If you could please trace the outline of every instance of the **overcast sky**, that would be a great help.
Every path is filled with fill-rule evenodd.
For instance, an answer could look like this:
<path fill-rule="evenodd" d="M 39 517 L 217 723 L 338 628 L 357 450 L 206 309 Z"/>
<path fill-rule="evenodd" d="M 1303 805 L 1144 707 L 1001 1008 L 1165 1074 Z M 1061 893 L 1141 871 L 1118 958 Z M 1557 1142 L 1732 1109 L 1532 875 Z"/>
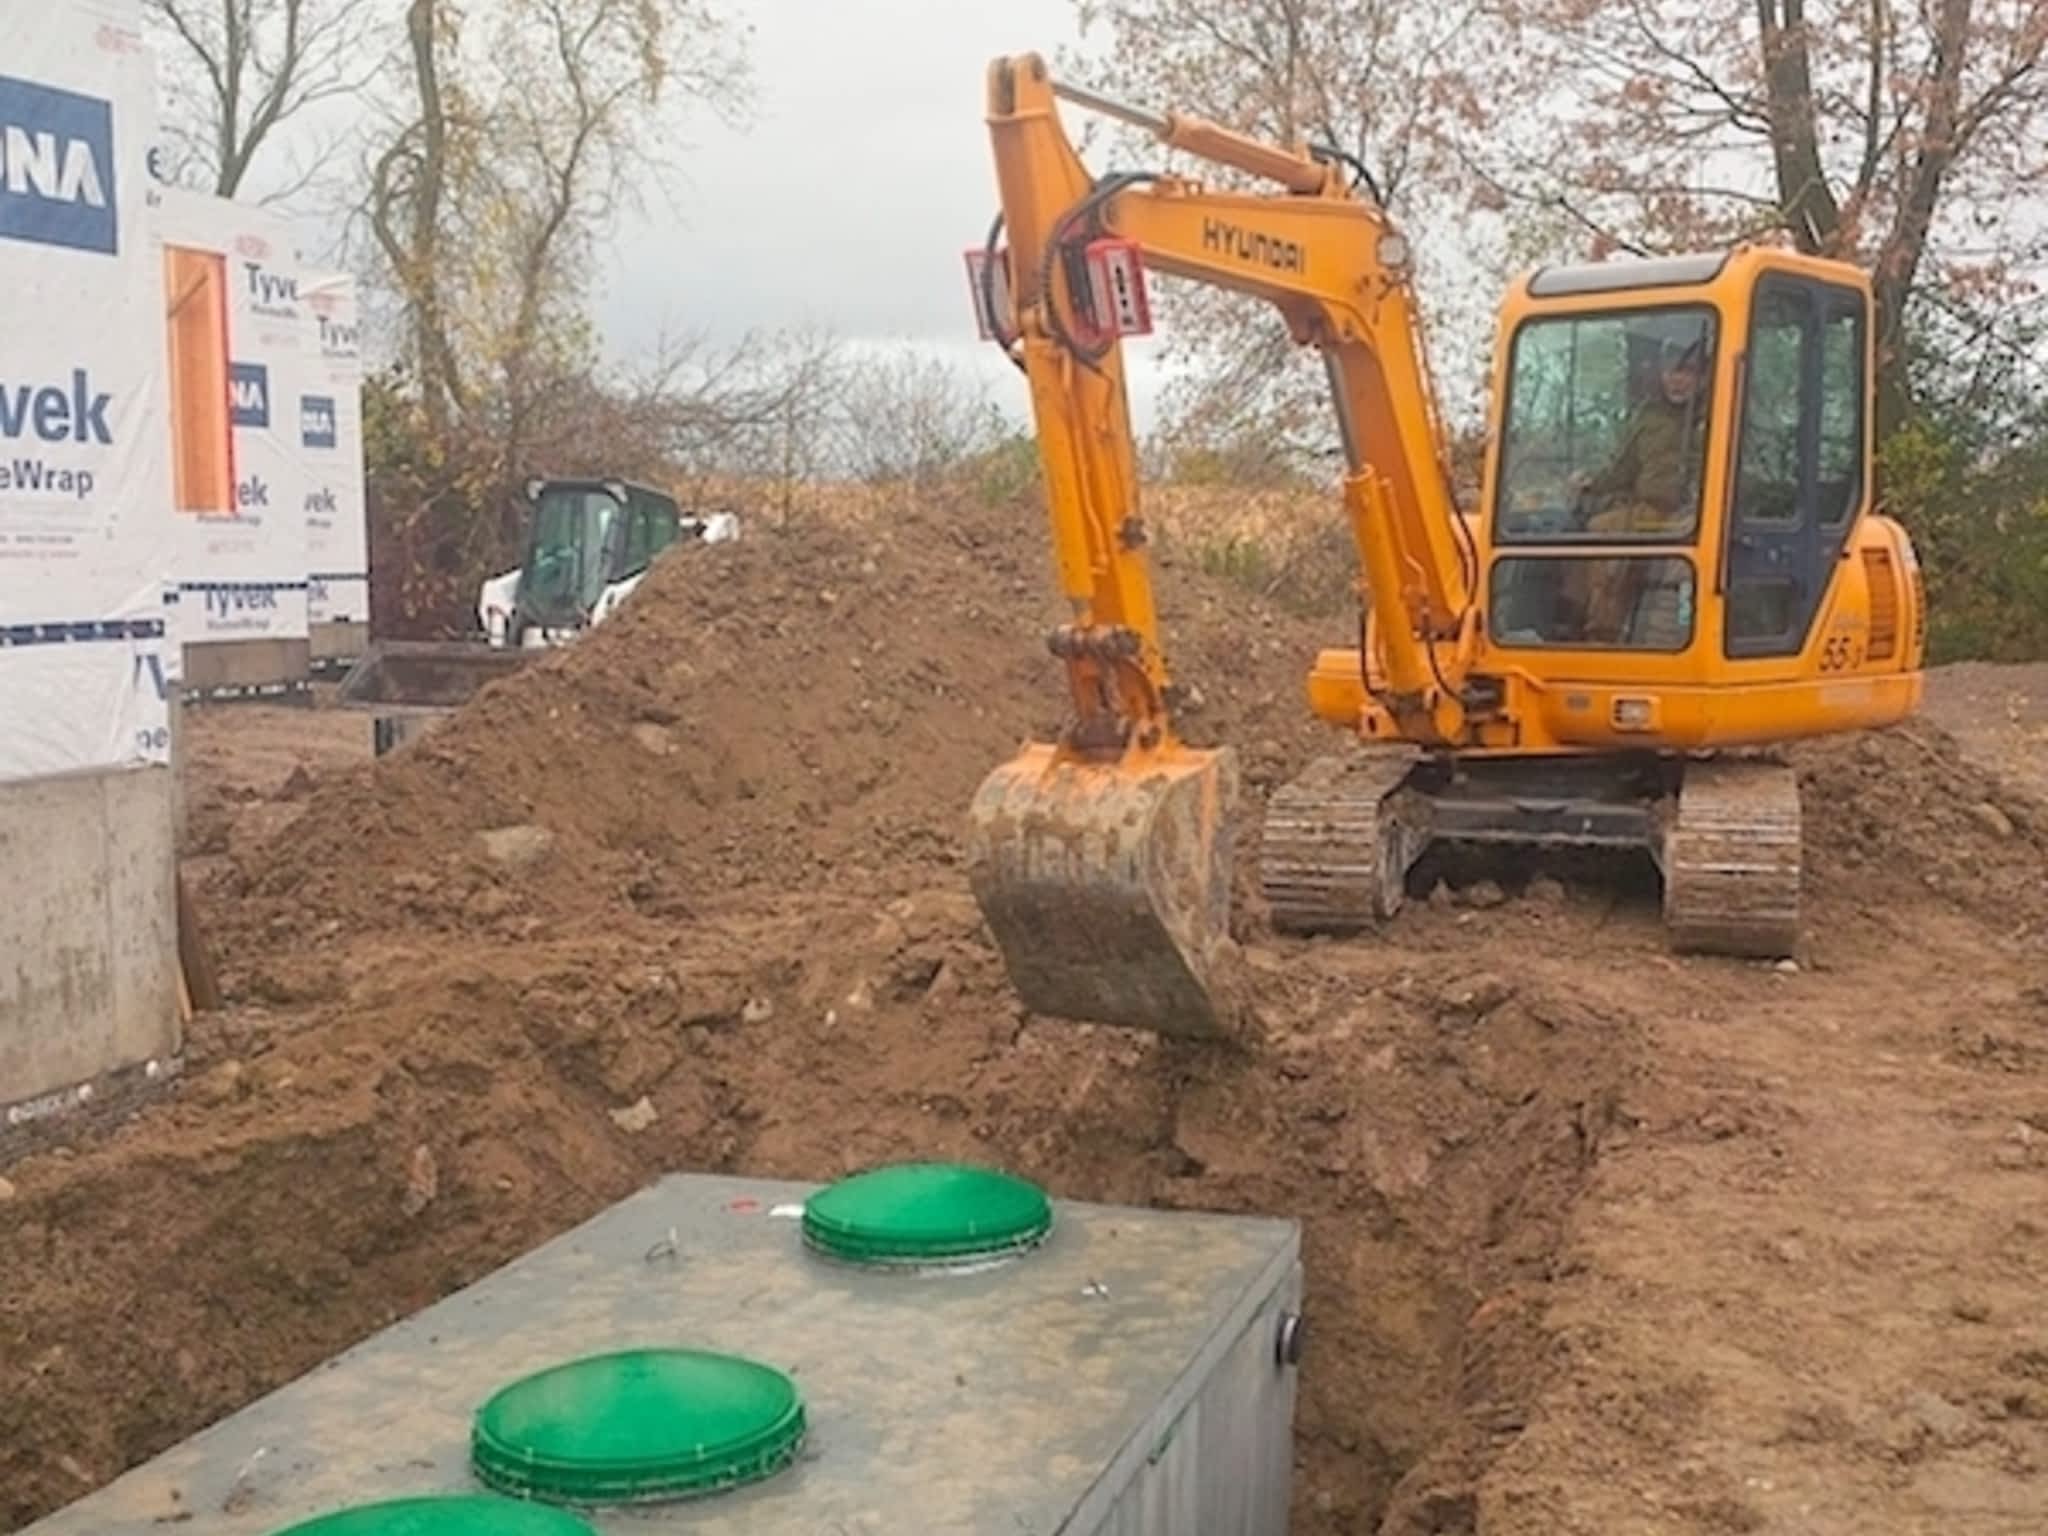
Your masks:
<path fill-rule="evenodd" d="M 1004 53 L 1055 51 L 1078 40 L 1072 0 L 728 0 L 727 11 L 750 24 L 755 105 L 745 126 L 731 130 L 701 116 L 693 124 L 675 191 L 618 231 L 609 251 L 597 315 L 609 352 L 628 357 L 664 328 L 732 341 L 750 332 L 810 325 L 859 342 L 909 342 L 946 355 L 988 380 L 998 402 L 1021 417 L 1026 407 L 1022 383 L 990 346 L 977 341 L 961 253 L 981 240 L 996 206 L 993 172 L 983 116 L 983 77 L 989 60 Z M 1134 358 L 1133 406 L 1147 418 L 1156 373 Z"/>

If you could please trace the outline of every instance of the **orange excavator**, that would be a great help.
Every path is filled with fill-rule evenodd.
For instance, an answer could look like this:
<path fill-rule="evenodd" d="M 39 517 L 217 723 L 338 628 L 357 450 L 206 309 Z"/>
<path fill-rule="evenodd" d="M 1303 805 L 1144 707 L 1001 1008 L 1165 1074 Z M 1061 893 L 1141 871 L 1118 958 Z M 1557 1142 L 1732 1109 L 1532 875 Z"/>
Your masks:
<path fill-rule="evenodd" d="M 1360 558 L 1360 624 L 1355 644 L 1321 652 L 1307 679 L 1309 707 L 1357 741 L 1270 796 L 1257 863 L 1273 927 L 1291 933 L 1354 933 L 1394 915 L 1413 863 L 1433 841 L 1646 849 L 1661 869 L 1668 931 L 1677 948 L 1757 956 L 1789 954 L 1799 930 L 1800 804 L 1793 769 L 1756 748 L 1902 719 L 1920 700 L 1925 607 L 1916 557 L 1902 527 L 1873 509 L 1871 285 L 1857 268 L 1756 244 L 1705 255 L 1541 268 L 1518 281 L 1501 308 L 1480 507 L 1456 505 L 1404 238 L 1388 217 L 1363 166 L 1331 147 L 1269 145 L 1188 115 L 1151 113 L 1054 80 L 1038 55 L 996 60 L 986 80 L 1001 216 L 968 265 L 981 325 L 1029 379 L 1059 583 L 1071 614 L 1048 638 L 1067 675 L 1072 712 L 1057 741 L 1029 745 L 985 780 L 968 814 L 969 880 L 1022 999 L 1033 1011 L 1191 1036 L 1227 1032 L 1234 1021 L 1229 905 L 1235 753 L 1190 748 L 1177 737 L 1149 570 L 1120 343 L 1151 328 L 1148 272 L 1267 299 L 1297 342 L 1321 352 L 1346 461 L 1341 503 Z M 1166 146 L 1238 172 L 1231 190 L 1157 171 L 1091 176 L 1061 125 L 1060 100 L 1144 130 Z"/>

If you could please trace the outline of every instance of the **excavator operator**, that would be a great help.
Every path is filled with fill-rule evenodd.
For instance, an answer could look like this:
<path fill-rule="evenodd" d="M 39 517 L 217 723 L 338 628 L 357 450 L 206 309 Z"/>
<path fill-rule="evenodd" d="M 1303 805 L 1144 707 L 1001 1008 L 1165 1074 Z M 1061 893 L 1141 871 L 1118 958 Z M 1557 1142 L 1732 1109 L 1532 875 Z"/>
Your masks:
<path fill-rule="evenodd" d="M 1701 387 L 1711 364 L 1705 335 L 1688 342 L 1668 338 L 1663 344 L 1654 388 L 1633 413 L 1616 455 L 1607 468 L 1582 480 L 1579 500 L 1584 527 L 1591 531 L 1639 536 L 1687 537 L 1696 521 L 1705 424 Z"/>
<path fill-rule="evenodd" d="M 1614 458 L 1602 472 L 1580 479 L 1577 502 L 1579 525 L 1591 533 L 1633 539 L 1689 539 L 1697 525 L 1705 432 L 1703 384 L 1711 365 L 1706 335 L 1687 341 L 1669 337 L 1663 342 L 1653 387 L 1633 413 Z M 1663 604 L 1654 604 L 1650 615 L 1641 614 L 1652 568 L 1639 561 L 1602 561 L 1585 571 L 1584 635 L 1592 643 L 1623 643 L 1632 637 L 1652 646 L 1683 642 Z"/>

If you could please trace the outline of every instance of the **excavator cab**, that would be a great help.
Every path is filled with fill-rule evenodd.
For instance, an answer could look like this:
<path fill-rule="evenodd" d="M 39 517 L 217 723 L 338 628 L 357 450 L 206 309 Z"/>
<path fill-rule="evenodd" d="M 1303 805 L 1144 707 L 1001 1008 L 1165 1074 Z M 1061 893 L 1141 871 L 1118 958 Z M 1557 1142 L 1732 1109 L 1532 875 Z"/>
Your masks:
<path fill-rule="evenodd" d="M 1468 530 L 1475 632 L 1459 655 L 1432 658 L 1459 685 L 1460 729 L 1435 742 L 1402 717 L 1384 643 L 1323 652 L 1310 685 L 1315 713 L 1370 740 L 1410 742 L 1466 757 L 1731 751 L 1896 720 L 1918 705 L 1924 628 L 1918 563 L 1904 530 L 1876 509 L 1870 381 L 1874 372 L 1870 284 L 1855 268 L 1772 247 L 1746 246 L 1722 253 L 1539 269 L 1517 283 L 1504 303 L 1498 332 L 1486 466 L 1479 507 L 1449 514 Z"/>
<path fill-rule="evenodd" d="M 1544 268 L 1517 283 L 1502 306 L 1481 506 L 1456 504 L 1405 240 L 1383 211 L 1366 169 L 1331 147 L 1266 145 L 1197 118 L 1148 112 L 1052 80 L 1041 59 L 1024 55 L 991 66 L 988 102 L 1002 214 L 968 267 L 980 327 L 1026 375 L 1038 432 L 1057 574 L 1071 614 L 1047 639 L 1066 667 L 1072 711 L 1057 741 L 1032 745 L 989 777 L 969 809 L 969 879 L 1023 1001 L 1037 1011 L 1194 1036 L 1229 1030 L 1234 1016 L 1228 895 L 1235 759 L 1178 741 L 1150 582 L 1119 347 L 1150 327 L 1149 271 L 1266 299 L 1295 339 L 1322 354 L 1347 467 L 1341 502 L 1360 560 L 1359 633 L 1316 657 L 1306 688 L 1313 712 L 1357 741 L 1272 794 L 1262 827 L 1258 876 L 1274 928 L 1295 933 L 1355 933 L 1394 913 L 1414 861 L 1435 841 L 1644 850 L 1661 868 L 1669 933 L 1677 947 L 1761 956 L 1788 954 L 1798 929 L 1800 806 L 1791 768 L 1756 755 L 1803 736 L 1891 723 L 1918 706 L 1924 625 L 1917 562 L 1903 530 L 1874 506 L 1871 284 L 1856 268 L 1758 244 L 1705 255 Z M 1226 190 L 1162 170 L 1091 176 L 1059 124 L 1059 100 L 1109 115 L 1237 175 Z"/>
<path fill-rule="evenodd" d="M 1797 653 L 1870 488 L 1866 377 L 1870 305 L 1867 287 L 1781 251 L 1743 250 L 1729 254 L 1542 270 L 1525 281 L 1506 308 L 1489 504 L 1489 641 L 1499 650 L 1688 657 L 1686 664 L 1657 663 L 1661 678 L 1712 682 L 1727 661 Z M 1537 672 L 1585 676 L 1592 662 L 1538 662 Z"/>

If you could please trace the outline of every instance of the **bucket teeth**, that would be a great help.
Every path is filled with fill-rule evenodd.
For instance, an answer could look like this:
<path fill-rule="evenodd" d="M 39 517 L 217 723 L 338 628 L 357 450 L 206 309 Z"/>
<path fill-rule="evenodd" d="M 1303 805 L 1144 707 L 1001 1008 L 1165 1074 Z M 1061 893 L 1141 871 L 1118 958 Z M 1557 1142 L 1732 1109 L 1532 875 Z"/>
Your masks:
<path fill-rule="evenodd" d="M 1233 1030 L 1237 1008 L 1228 920 L 1232 814 L 1237 790 L 1236 758 L 1232 752 L 1176 749 L 1117 764 L 1078 763 L 1043 745 L 1030 747 L 985 779 L 970 808 L 967 844 L 969 882 L 1022 1002 L 1035 1012 L 1187 1036 L 1213 1036 Z"/>
<path fill-rule="evenodd" d="M 1689 764 L 1683 778 L 1675 812 L 1663 833 L 1664 913 L 1671 944 L 1678 950 L 1768 958 L 1792 954 L 1799 930 L 1801 867 L 1801 814 L 1796 773 L 1790 766 L 1756 761 Z"/>
<path fill-rule="evenodd" d="M 1402 903 L 1406 874 L 1426 844 L 1426 835 L 1407 814 L 1401 787 L 1418 759 L 1412 752 L 1389 750 L 1318 759 L 1299 777 L 1273 792 L 1266 811 L 1260 857 L 1260 881 L 1275 930 L 1300 934 L 1353 934 L 1395 914 Z"/>

